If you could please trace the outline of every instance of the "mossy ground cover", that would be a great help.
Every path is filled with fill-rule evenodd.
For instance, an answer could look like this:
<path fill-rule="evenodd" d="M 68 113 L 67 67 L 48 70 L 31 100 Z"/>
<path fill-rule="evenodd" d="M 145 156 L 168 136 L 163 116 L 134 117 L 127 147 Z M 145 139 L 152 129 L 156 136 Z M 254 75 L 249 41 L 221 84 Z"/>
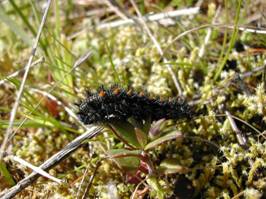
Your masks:
<path fill-rule="evenodd" d="M 70 156 L 48 172 L 57 178 L 65 181 L 61 185 L 42 177 L 15 197 L 20 198 L 81 198 L 89 187 L 85 197 L 91 198 L 190 198 L 265 198 L 266 180 L 266 143 L 265 139 L 266 113 L 265 56 L 266 52 L 265 17 L 266 4 L 262 1 L 169 1 L 135 1 L 140 12 L 143 16 L 192 7 L 201 6 L 198 13 L 149 22 L 143 24 L 140 20 L 133 24 L 123 24 L 114 27 L 104 28 L 103 24 L 121 20 L 119 14 L 125 16 L 137 16 L 135 7 L 128 1 L 117 1 L 118 11 L 114 12 L 110 3 L 99 1 L 60 1 L 54 0 L 51 5 L 34 60 L 36 64 L 31 66 L 13 127 L 14 134 L 9 142 L 4 159 L 7 171 L 1 167 L 0 190 L 4 191 L 31 173 L 30 169 L 14 161 L 10 155 L 15 155 L 34 165 L 38 166 L 86 130 L 75 120 L 67 110 L 77 113 L 78 109 L 74 104 L 84 97 L 86 90 L 95 91 L 101 85 L 108 87 L 117 84 L 125 88 L 130 87 L 139 92 L 149 93 L 151 97 L 166 99 L 181 95 L 191 104 L 196 114 L 192 118 L 178 121 L 163 121 L 132 129 L 131 124 L 116 124 L 114 128 L 105 127 L 101 134 L 88 141 Z M 47 1 L 10 1 L 1 1 L 0 10 L 0 74 L 1 78 L 0 91 L 0 144 L 4 139 L 12 108 L 23 77 L 23 69 L 29 58 Z M 91 56 L 77 67 L 73 68 L 75 62 L 90 50 Z M 173 74 L 182 89 L 182 93 L 177 89 L 174 81 Z M 146 31 L 145 24 L 157 42 Z M 128 136 L 129 132 L 136 133 L 137 137 Z M 157 43 L 163 51 L 163 56 L 158 50 Z M 2 175 L 8 172 L 12 179 Z M 133 149 L 127 145 L 137 143 Z M 118 137 L 113 131 L 121 133 Z M 9 76 L 18 71 L 17 75 Z"/>

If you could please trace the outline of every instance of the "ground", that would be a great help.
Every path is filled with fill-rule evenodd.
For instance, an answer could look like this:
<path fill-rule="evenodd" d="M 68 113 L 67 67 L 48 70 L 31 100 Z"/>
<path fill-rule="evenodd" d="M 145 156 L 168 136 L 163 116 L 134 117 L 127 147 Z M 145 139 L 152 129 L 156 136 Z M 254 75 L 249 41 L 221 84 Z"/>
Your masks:
<path fill-rule="evenodd" d="M 16 198 L 160 198 L 264 198 L 266 194 L 266 142 L 265 138 L 266 112 L 265 58 L 266 54 L 266 4 L 263 0 L 245 1 L 210 1 L 148 0 L 112 1 L 80 0 L 58 1 L 11 1 L 1 1 L 0 12 L 0 130 L 0 142 L 5 152 L 0 161 L 0 191 L 6 191 L 31 173 L 31 169 L 21 162 L 16 161 L 16 157 L 38 166 L 92 126 L 83 126 L 75 117 L 78 112 L 78 103 L 86 98 L 86 91 L 95 92 L 102 85 L 107 89 L 116 84 L 128 92 L 132 90 L 151 99 L 170 101 L 180 99 L 186 101 L 192 109 L 191 116 L 180 120 L 161 120 L 152 122 L 147 119 L 140 124 L 130 118 L 125 122 L 106 124 L 98 123 L 93 125 L 105 127 L 100 134 L 86 141 L 74 152 L 50 170 L 49 174 L 65 182 L 59 184 L 49 179 L 42 177 L 17 194 Z M 10 119 L 15 103 L 19 102 L 14 122 L 10 128 Z M 23 82 L 25 70 L 32 56 L 33 58 L 25 84 Z M 169 18 L 170 13 L 186 9 L 182 15 Z M 148 22 L 145 17 L 160 14 L 168 13 Z M 46 19 L 43 18 L 47 5 L 51 5 Z M 4 143 L 10 129 L 12 134 L 6 145 Z M 36 55 L 32 50 L 36 41 L 37 41 Z M 36 40 L 39 29 L 41 34 L 39 40 Z M 20 88 L 23 96 L 18 97 Z M 44 28 L 40 28 L 43 20 Z M 123 23 L 133 18 L 131 22 Z"/>

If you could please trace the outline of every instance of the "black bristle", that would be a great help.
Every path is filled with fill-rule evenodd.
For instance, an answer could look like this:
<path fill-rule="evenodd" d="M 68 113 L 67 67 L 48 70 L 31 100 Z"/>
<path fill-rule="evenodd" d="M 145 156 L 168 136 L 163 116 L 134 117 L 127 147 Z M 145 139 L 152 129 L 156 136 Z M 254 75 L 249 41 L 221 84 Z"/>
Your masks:
<path fill-rule="evenodd" d="M 79 104 L 79 110 L 78 115 L 80 119 L 84 124 L 101 123 L 111 123 L 114 121 L 125 121 L 130 118 L 133 118 L 138 121 L 142 121 L 148 119 L 152 121 L 158 120 L 163 118 L 168 119 L 175 119 L 190 118 L 191 112 L 191 108 L 184 100 L 178 99 L 167 100 L 151 99 L 147 93 L 142 93 L 138 94 L 130 89 L 130 92 L 114 84 L 109 90 L 101 86 L 96 93 L 87 92 L 87 98 Z"/>

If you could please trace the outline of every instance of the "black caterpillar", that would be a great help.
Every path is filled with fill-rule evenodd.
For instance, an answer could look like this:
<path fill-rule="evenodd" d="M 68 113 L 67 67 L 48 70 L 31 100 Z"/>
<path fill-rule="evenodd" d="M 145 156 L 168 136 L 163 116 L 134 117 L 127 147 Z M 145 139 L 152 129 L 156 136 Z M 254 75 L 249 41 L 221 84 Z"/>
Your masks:
<path fill-rule="evenodd" d="M 152 99 L 148 96 L 143 93 L 135 93 L 132 89 L 126 90 L 118 86 L 112 86 L 109 90 L 101 86 L 96 93 L 87 92 L 87 98 L 78 104 L 79 108 L 78 116 L 84 124 L 101 123 L 111 123 L 115 121 L 125 121 L 131 117 L 137 121 L 142 121 L 150 118 L 152 122 L 163 118 L 168 119 L 172 119 L 191 118 L 191 107 L 183 100 L 179 99 L 163 101 L 158 99 Z"/>

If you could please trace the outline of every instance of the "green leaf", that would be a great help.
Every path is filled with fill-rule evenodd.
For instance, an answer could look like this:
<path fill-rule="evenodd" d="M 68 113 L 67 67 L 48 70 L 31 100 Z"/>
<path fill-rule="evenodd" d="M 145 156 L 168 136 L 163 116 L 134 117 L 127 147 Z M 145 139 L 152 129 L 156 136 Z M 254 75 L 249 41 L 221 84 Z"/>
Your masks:
<path fill-rule="evenodd" d="M 176 159 L 170 158 L 168 159 L 166 159 L 162 161 L 159 167 L 159 170 L 165 174 L 170 174 L 179 173 L 183 174 L 188 172 L 189 170 L 188 168 L 183 166 L 179 165 L 179 163 Z"/>
<path fill-rule="evenodd" d="M 163 199 L 165 198 L 164 191 L 160 184 L 159 185 L 158 179 L 154 176 L 150 176 L 147 180 L 147 182 L 155 193 L 156 197 L 154 198 Z"/>
<path fill-rule="evenodd" d="M 157 146 L 165 142 L 173 139 L 178 139 L 176 138 L 182 139 L 183 137 L 181 132 L 175 131 L 174 132 L 167 134 L 151 142 L 145 146 L 144 150 L 148 150 Z"/>
<path fill-rule="evenodd" d="M 0 162 L 0 172 L 3 177 L 4 175 L 4 177 L 10 186 L 11 186 L 15 185 L 15 182 L 12 177 L 6 166 L 6 165 L 1 159 Z"/>
<path fill-rule="evenodd" d="M 109 151 L 108 150 L 109 155 L 113 158 L 115 158 L 116 162 L 118 163 L 120 167 L 128 171 L 137 170 L 140 164 L 140 160 L 138 156 L 142 155 L 140 150 L 134 150 L 132 151 L 124 149 L 113 149 Z"/>
<path fill-rule="evenodd" d="M 135 131 L 135 127 L 128 122 L 121 122 L 117 121 L 110 125 L 112 126 L 115 131 L 115 132 L 120 139 L 121 137 L 122 141 L 123 141 L 130 146 L 132 146 L 136 148 L 140 148 L 141 146 L 139 142 L 138 141 Z"/>

